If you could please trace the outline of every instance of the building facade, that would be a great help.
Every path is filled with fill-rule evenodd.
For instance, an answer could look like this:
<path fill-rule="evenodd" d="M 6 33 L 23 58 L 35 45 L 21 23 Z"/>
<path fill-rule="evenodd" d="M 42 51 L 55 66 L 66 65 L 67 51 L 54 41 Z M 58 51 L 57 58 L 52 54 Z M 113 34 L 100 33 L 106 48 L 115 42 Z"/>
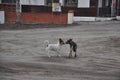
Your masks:
<path fill-rule="evenodd" d="M 98 16 L 105 17 L 111 17 L 120 16 L 120 0 L 99 0 L 98 3 Z"/>
<path fill-rule="evenodd" d="M 51 22 L 51 21 L 48 20 L 50 20 L 54 17 L 56 19 L 53 21 L 52 22 L 62 22 L 66 23 L 67 21 L 67 16 L 66 16 L 69 10 L 73 10 L 74 12 L 74 16 L 91 17 L 107 17 L 120 16 L 120 0 L 18 0 L 19 1 L 20 3 L 19 7 L 20 13 L 20 20 L 24 22 L 25 21 L 31 22 L 33 20 L 36 22 L 46 22 L 44 21 Z M 5 22 L 15 22 L 16 18 L 16 9 L 17 11 L 16 2 L 17 0 L 5 0 L 0 0 L 0 11 L 4 11 L 5 13 Z M 55 12 L 55 14 L 52 10 L 52 9 L 54 5 L 54 4 L 51 3 L 60 3 L 60 7 L 61 11 L 59 12 Z M 58 21 L 55 17 L 57 16 L 59 20 Z M 46 16 L 49 16 L 50 19 L 46 19 L 48 18 Z M 42 14 L 46 14 L 47 15 L 45 16 Z M 54 16 L 53 15 L 54 13 Z M 31 17 L 33 18 L 30 18 Z M 41 20 L 42 19 L 44 20 Z"/>

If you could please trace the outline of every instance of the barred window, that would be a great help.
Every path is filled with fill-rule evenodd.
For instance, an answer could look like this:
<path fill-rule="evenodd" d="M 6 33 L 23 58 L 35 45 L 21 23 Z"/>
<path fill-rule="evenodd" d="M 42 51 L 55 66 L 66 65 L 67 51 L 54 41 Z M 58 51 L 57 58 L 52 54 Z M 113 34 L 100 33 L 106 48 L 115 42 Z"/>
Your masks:
<path fill-rule="evenodd" d="M 64 0 L 65 2 L 64 1 L 65 4 L 63 5 L 72 7 L 74 6 L 77 6 L 78 0 Z"/>
<path fill-rule="evenodd" d="M 52 2 L 57 3 L 59 3 L 59 0 L 46 0 L 46 5 L 51 6 L 52 4 Z"/>
<path fill-rule="evenodd" d="M 90 0 L 90 7 L 96 7 L 98 2 L 96 1 L 98 0 Z"/>
<path fill-rule="evenodd" d="M 31 7 L 28 5 L 22 5 L 22 12 L 31 12 Z"/>
<path fill-rule="evenodd" d="M 16 0 L 2 0 L 2 3 L 16 3 Z"/>

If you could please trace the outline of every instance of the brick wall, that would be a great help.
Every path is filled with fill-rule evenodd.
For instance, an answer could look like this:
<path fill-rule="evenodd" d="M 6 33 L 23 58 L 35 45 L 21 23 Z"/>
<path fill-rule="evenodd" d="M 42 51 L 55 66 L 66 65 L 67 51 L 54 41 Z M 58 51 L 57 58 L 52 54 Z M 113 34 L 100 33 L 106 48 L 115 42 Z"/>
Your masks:
<path fill-rule="evenodd" d="M 35 23 L 61 23 L 66 24 L 67 22 L 67 14 L 63 13 L 65 14 L 60 14 L 56 13 L 52 14 L 53 13 L 21 13 L 21 17 L 20 18 L 21 22 L 26 23 L 27 22 L 28 23 L 32 23 L 30 22 Z M 14 12 L 5 12 L 5 22 L 10 23 L 11 22 L 15 22 L 16 20 L 16 13 Z"/>
<path fill-rule="evenodd" d="M 5 22 L 15 22 L 16 18 L 16 14 L 15 11 L 16 13 L 16 8 L 15 4 L 0 4 L 0 11 L 5 11 Z"/>
<path fill-rule="evenodd" d="M 55 13 L 51 14 L 53 13 L 21 13 L 21 22 L 31 22 L 35 23 L 33 22 L 38 23 L 63 23 L 63 24 L 67 23 L 67 14 L 63 13 L 65 14 Z"/>
<path fill-rule="evenodd" d="M 66 24 L 67 22 L 67 14 L 63 13 L 65 14 L 55 13 L 51 14 L 53 13 L 21 13 L 21 17 L 20 18 L 21 22 L 26 23 L 61 23 Z M 15 22 L 16 20 L 16 13 L 14 12 L 6 12 L 5 14 L 6 18 L 5 16 L 5 22 L 9 23 L 10 22 Z"/>
<path fill-rule="evenodd" d="M 39 12 L 33 12 L 35 11 L 27 12 L 22 12 L 20 18 L 21 22 L 26 23 L 26 22 L 29 23 L 60 23 L 67 24 L 67 13 L 54 13 L 52 14 L 51 10 L 50 12 L 51 8 L 45 7 L 38 7 L 36 7 L 41 9 L 39 10 L 43 10 L 44 8 L 44 10 L 48 8 L 50 10 Z M 15 4 L 0 4 L 0 9 L 1 11 L 5 11 L 5 21 L 6 23 L 15 22 L 16 20 L 16 8 Z M 35 8 L 33 6 L 30 7 Z M 32 10 L 34 10 L 33 8 Z"/>
<path fill-rule="evenodd" d="M 5 22 L 10 23 L 11 22 L 15 22 L 16 20 L 16 13 L 14 12 L 5 12 Z"/>
<path fill-rule="evenodd" d="M 0 9 L 1 11 L 10 12 L 15 12 L 16 11 L 16 7 L 15 4 L 0 4 Z"/>

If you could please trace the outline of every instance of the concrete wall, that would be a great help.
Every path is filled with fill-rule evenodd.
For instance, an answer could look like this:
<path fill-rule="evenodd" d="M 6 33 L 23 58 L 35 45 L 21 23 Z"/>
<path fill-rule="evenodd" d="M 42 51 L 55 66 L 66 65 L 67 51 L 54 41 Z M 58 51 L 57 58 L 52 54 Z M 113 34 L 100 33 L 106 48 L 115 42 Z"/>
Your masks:
<path fill-rule="evenodd" d="M 74 21 L 96 21 L 96 17 L 82 17 L 76 16 L 75 18 L 74 16 Z"/>
<path fill-rule="evenodd" d="M 115 17 L 118 19 L 116 20 L 120 20 L 120 16 Z"/>
<path fill-rule="evenodd" d="M 68 13 L 68 19 L 66 20 L 68 20 L 67 24 L 72 24 L 74 21 L 74 11 L 73 10 L 69 10 Z"/>
<path fill-rule="evenodd" d="M 77 16 L 79 17 L 74 17 L 74 21 L 77 21 L 75 22 L 80 21 L 89 21 L 87 22 L 92 21 L 110 21 L 114 19 L 114 16 L 113 18 L 107 17 L 81 17 Z M 119 17 L 116 18 L 119 20 Z"/>

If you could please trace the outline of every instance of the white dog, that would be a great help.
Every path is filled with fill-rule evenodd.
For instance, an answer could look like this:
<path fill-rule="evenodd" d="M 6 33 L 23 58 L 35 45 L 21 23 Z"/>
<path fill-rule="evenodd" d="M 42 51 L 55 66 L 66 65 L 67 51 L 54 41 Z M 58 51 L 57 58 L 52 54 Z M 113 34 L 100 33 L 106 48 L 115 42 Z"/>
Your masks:
<path fill-rule="evenodd" d="M 49 55 L 50 51 L 54 51 L 58 53 L 58 56 L 60 56 L 60 54 L 61 46 L 65 44 L 63 40 L 60 38 L 59 39 L 58 43 L 54 44 L 49 44 L 49 41 L 47 40 L 44 41 L 45 46 L 46 46 L 45 50 L 47 51 L 48 57 L 52 57 Z"/>

